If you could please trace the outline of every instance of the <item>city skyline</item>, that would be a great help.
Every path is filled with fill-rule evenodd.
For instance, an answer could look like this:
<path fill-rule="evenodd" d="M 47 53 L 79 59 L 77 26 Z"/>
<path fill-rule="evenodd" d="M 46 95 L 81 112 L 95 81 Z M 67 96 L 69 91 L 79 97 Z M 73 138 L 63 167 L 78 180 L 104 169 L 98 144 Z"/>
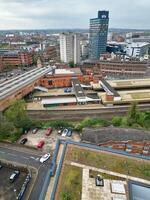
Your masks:
<path fill-rule="evenodd" d="M 110 28 L 117 28 L 150 29 L 149 21 L 150 17 L 149 8 L 150 10 L 150 2 L 147 0 L 140 1 L 140 0 L 135 1 L 135 0 L 132 1 L 128 0 L 121 2 L 117 0 L 112 4 L 111 0 L 104 1 L 94 0 L 94 4 L 92 0 L 81 0 L 83 1 L 75 0 L 60 0 L 56 1 L 40 0 L 9 0 L 7 1 L 1 0 L 0 5 L 0 18 L 1 22 L 0 26 L 0 30 L 11 29 L 47 29 L 70 28 L 89 28 L 89 19 L 93 17 L 95 13 L 99 10 L 109 10 L 110 14 Z"/>

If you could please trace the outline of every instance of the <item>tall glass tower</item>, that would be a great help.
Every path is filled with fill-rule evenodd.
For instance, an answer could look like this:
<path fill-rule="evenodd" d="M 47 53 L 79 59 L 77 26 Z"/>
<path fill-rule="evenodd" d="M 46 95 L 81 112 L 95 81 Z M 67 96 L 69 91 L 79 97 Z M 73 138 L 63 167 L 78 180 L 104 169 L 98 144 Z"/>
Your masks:
<path fill-rule="evenodd" d="M 107 38 L 108 32 L 109 15 L 109 11 L 98 11 L 98 18 L 90 19 L 90 35 L 89 54 L 89 58 L 93 60 L 99 60 L 100 56 L 100 54 L 105 53 L 106 51 Z"/>

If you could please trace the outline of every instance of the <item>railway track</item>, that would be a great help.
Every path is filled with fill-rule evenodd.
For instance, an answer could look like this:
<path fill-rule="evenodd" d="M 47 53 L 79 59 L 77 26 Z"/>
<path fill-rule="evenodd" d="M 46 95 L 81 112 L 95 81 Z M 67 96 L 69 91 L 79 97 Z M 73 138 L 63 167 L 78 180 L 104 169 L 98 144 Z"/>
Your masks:
<path fill-rule="evenodd" d="M 28 110 L 28 113 L 31 118 L 39 120 L 69 120 L 73 121 L 73 120 L 77 121 L 83 119 L 87 117 L 91 117 L 92 118 L 97 117 L 105 119 L 111 119 L 115 116 L 122 116 L 126 115 L 130 106 L 131 105 L 126 105 L 128 106 L 122 106 L 108 107 L 96 109 L 74 109 L 68 110 L 62 109 L 64 110 L 58 108 L 58 110 Z M 142 111 L 150 111 L 150 104 L 140 104 L 142 105 L 138 105 L 138 109 Z"/>

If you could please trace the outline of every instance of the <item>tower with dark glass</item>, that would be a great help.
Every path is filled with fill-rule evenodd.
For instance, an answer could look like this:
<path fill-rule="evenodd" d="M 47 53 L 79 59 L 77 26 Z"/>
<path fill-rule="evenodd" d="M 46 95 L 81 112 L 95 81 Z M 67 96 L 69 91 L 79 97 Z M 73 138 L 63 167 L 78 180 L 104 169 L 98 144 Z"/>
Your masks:
<path fill-rule="evenodd" d="M 100 54 L 102 54 L 106 52 L 107 38 L 108 33 L 109 15 L 109 11 L 98 11 L 98 18 L 90 19 L 90 27 L 89 34 L 90 32 L 89 47 L 89 58 L 93 60 L 98 60 L 100 58 Z"/>

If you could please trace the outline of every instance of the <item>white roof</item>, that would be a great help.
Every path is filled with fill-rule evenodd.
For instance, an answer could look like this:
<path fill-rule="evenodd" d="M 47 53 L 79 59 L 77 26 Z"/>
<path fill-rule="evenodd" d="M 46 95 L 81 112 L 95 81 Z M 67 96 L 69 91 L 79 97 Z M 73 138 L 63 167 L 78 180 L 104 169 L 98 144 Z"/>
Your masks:
<path fill-rule="evenodd" d="M 145 42 L 131 42 L 133 43 L 129 43 L 128 42 L 127 47 L 138 48 L 139 48 L 149 45 L 149 43 Z"/>
<path fill-rule="evenodd" d="M 124 183 L 119 182 L 115 181 L 117 182 L 112 182 L 111 185 L 112 189 L 112 193 L 114 193 L 125 194 L 126 193 L 125 190 Z"/>
<path fill-rule="evenodd" d="M 74 74 L 74 72 L 68 69 L 55 69 L 55 74 Z"/>
<path fill-rule="evenodd" d="M 76 98 L 74 97 L 62 97 L 60 98 L 56 98 L 42 99 L 41 104 L 53 104 L 68 103 L 76 103 Z"/>

